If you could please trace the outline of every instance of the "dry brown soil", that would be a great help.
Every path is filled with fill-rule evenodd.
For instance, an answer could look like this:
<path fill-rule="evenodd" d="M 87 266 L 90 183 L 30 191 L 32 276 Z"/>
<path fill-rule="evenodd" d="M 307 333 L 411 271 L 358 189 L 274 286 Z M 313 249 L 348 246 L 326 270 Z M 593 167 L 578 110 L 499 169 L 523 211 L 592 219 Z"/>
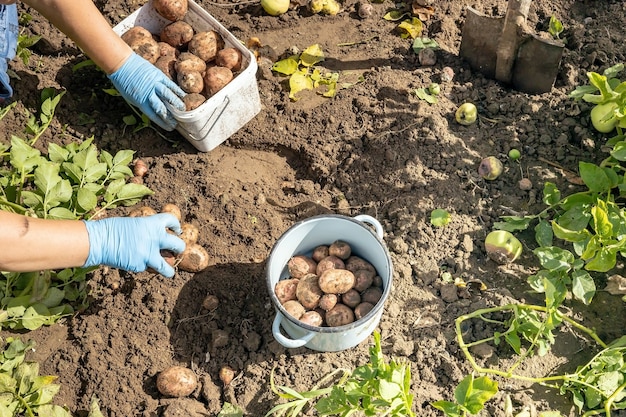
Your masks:
<path fill-rule="evenodd" d="M 306 93 L 297 103 L 289 100 L 285 79 L 262 67 L 257 76 L 262 105 L 261 113 L 211 153 L 198 153 L 180 134 L 146 129 L 135 132 L 121 120 L 132 112 L 122 99 L 103 93 L 110 85 L 104 75 L 92 67 L 73 72 L 72 66 L 86 59 L 74 44 L 33 11 L 20 4 L 20 10 L 34 15 L 24 32 L 43 36 L 28 64 L 13 62 L 16 108 L 1 121 L 0 141 L 22 132 L 28 112 L 38 110 L 40 89 L 50 87 L 67 91 L 58 108 L 56 118 L 38 145 L 79 141 L 93 135 L 100 150 L 133 149 L 150 167 L 145 183 L 156 193 L 144 202 L 155 209 L 170 201 L 182 207 L 186 220 L 200 227 L 200 242 L 211 255 L 211 267 L 198 274 L 179 271 L 174 279 L 102 269 L 91 280 L 91 305 L 86 311 L 61 323 L 20 335 L 37 341 L 37 350 L 30 358 L 41 362 L 42 372 L 58 376 L 62 389 L 54 401 L 83 416 L 93 394 L 97 395 L 106 416 L 216 416 L 225 400 L 240 405 L 249 416 L 262 417 L 277 400 L 269 388 L 269 374 L 274 367 L 278 383 L 306 390 L 336 367 L 352 368 L 367 362 L 371 338 L 347 351 L 321 353 L 304 348 L 285 349 L 272 337 L 271 326 L 275 313 L 266 289 L 265 262 L 276 240 L 296 221 L 318 214 L 371 215 L 382 223 L 395 269 L 392 292 L 379 325 L 385 355 L 410 361 L 415 414 L 421 417 L 442 415 L 428 404 L 437 399 L 451 399 L 454 386 L 471 370 L 455 341 L 454 320 L 460 314 L 514 300 L 541 303 L 541 298 L 530 293 L 525 278 L 537 268 L 531 236 L 526 236 L 524 254 L 516 264 L 500 267 L 487 258 L 482 241 L 500 215 L 540 211 L 542 183 L 554 181 L 565 195 L 578 189 L 566 175 L 577 170 L 578 161 L 600 161 L 604 138 L 589 127 L 588 105 L 572 101 L 567 94 L 586 80 L 586 71 L 597 71 L 626 60 L 626 7 L 623 1 L 533 1 L 528 22 L 536 31 L 545 31 L 551 14 L 563 21 L 567 45 L 555 85 L 550 93 L 531 95 L 518 92 L 474 72 L 458 54 L 466 5 L 493 15 L 505 15 L 505 0 L 434 1 L 435 14 L 425 23 L 424 34 L 440 43 L 435 66 L 421 66 L 409 40 L 399 37 L 395 23 L 381 19 L 394 5 L 390 0 L 375 4 L 372 17 L 361 20 L 356 13 L 356 0 L 346 0 L 337 16 L 310 15 L 303 0 L 293 2 L 289 12 L 279 17 L 266 16 L 256 1 L 237 2 L 200 0 L 202 6 L 243 42 L 254 35 L 281 55 L 319 42 L 328 59 L 320 65 L 330 70 L 362 74 L 365 81 L 339 91 L 334 99 Z M 501 391 L 481 415 L 503 416 L 504 395 L 511 394 L 516 411 L 532 404 L 538 410 L 557 409 L 567 416 L 577 415 L 569 399 L 544 388 L 499 380 Z M 619 298 L 600 291 L 590 307 L 567 301 L 572 314 L 610 341 L 624 333 L 625 307 Z M 536 375 L 573 368 L 591 355 L 584 340 L 562 332 L 560 341 L 548 356 L 532 361 L 525 370 Z M 156 391 L 155 376 L 173 363 L 191 367 L 202 377 L 202 387 L 186 399 L 165 399 Z M 95 1 L 112 26 L 142 5 L 142 1 Z M 488 183 L 477 175 L 478 162 L 486 155 L 497 155 L 505 164 L 504 175 Z M 489 289 L 483 292 L 461 293 L 441 279 L 446 271 L 457 277 L 482 280 Z M 455 123 L 454 110 L 466 100 L 478 104 L 480 122 L 468 127 Z M 439 103 L 430 106 L 412 93 L 434 81 L 442 83 Z M 453 215 L 450 225 L 437 229 L 428 222 L 432 209 L 446 209 Z M 237 377 L 228 388 L 222 388 L 217 371 L 226 364 L 237 370 Z M 207 294 L 220 298 L 217 310 L 205 311 L 200 304 Z M 506 160 L 509 149 L 518 147 L 523 155 L 519 166 Z M 214 347 L 216 329 L 228 333 L 227 345 Z M 454 80 L 443 83 L 440 76 L 445 65 L 454 69 Z M 522 174 L 535 184 L 529 192 L 517 188 Z M 497 350 L 490 359 L 510 360 L 510 352 Z M 598 276 L 600 289 L 606 276 Z"/>

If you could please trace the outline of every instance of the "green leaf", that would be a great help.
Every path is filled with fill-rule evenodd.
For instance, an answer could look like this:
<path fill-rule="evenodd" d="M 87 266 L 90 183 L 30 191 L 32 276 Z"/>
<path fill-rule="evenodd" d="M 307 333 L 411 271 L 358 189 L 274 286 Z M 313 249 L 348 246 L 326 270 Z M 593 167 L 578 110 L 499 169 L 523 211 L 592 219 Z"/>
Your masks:
<path fill-rule="evenodd" d="M 149 188 L 143 185 L 139 184 L 130 183 L 128 184 L 124 184 L 117 194 L 117 200 L 121 202 L 124 205 L 131 205 L 135 204 L 142 198 L 149 195 L 151 195 L 154 193 Z"/>
<path fill-rule="evenodd" d="M 100 410 L 98 397 L 96 395 L 92 395 L 90 403 L 89 413 L 87 417 L 104 417 L 104 416 Z M 227 403 L 223 404 L 226 405 Z"/>
<path fill-rule="evenodd" d="M 304 90 L 311 90 L 314 88 L 313 81 L 309 75 L 305 72 L 297 71 L 296 73 L 292 74 L 289 80 L 290 91 L 289 96 L 291 100 L 298 101 L 296 94 Z"/>
<path fill-rule="evenodd" d="M 545 205 L 552 206 L 560 202 L 561 194 L 556 185 L 550 182 L 545 182 L 543 192 L 543 201 Z"/>
<path fill-rule="evenodd" d="M 434 40 L 427 37 L 418 37 L 416 38 L 415 38 L 412 44 L 412 48 L 415 54 L 419 54 L 421 50 L 425 49 L 426 48 L 434 49 L 438 49 L 439 47 L 438 43 Z"/>
<path fill-rule="evenodd" d="M 494 228 L 499 230 L 503 230 L 507 231 L 512 232 L 520 230 L 526 230 L 530 224 L 535 218 L 534 216 L 523 216 L 525 217 L 517 216 L 501 216 L 500 218 L 504 220 L 503 222 L 494 222 Z"/>
<path fill-rule="evenodd" d="M 601 248 L 596 254 L 594 258 L 586 264 L 585 269 L 589 271 L 606 272 L 615 267 L 616 261 L 616 253 L 606 248 Z"/>
<path fill-rule="evenodd" d="M 235 405 L 231 404 L 225 401 L 222 407 L 222 408 L 218 414 L 217 417 L 243 417 L 243 410 L 239 407 Z M 87 417 L 91 417 L 91 414 L 90 416 Z"/>
<path fill-rule="evenodd" d="M 589 204 L 568 204 L 569 209 L 558 217 L 555 221 L 563 228 L 572 231 L 581 231 L 587 228 L 589 221 L 592 218 Z"/>
<path fill-rule="evenodd" d="M 538 247 L 533 252 L 538 258 L 542 266 L 548 270 L 559 271 L 567 271 L 571 266 L 574 261 L 574 255 L 570 252 L 564 249 L 552 246 L 553 247 Z"/>
<path fill-rule="evenodd" d="M 55 207 L 51 209 L 50 209 L 47 217 L 51 219 L 77 220 L 77 217 L 73 212 L 68 209 L 64 207 Z"/>
<path fill-rule="evenodd" d="M 610 238 L 613 234 L 613 224 L 609 221 L 608 214 L 606 210 L 606 205 L 602 204 L 600 201 L 598 205 L 591 208 L 591 213 L 593 220 L 593 225 L 594 229 L 599 236 L 605 238 Z"/>
<path fill-rule="evenodd" d="M 383 17 L 384 20 L 391 21 L 396 22 L 394 21 L 399 21 L 406 17 L 410 17 L 411 13 L 407 11 L 403 10 L 394 9 L 386 13 Z"/>
<path fill-rule="evenodd" d="M 300 59 L 300 63 L 306 67 L 311 67 L 325 59 L 324 54 L 320 45 L 318 44 L 314 44 L 305 49 L 301 54 L 299 58 Z"/>
<path fill-rule="evenodd" d="M 557 238 L 570 242 L 578 242 L 583 241 L 589 238 L 590 234 L 588 230 L 584 229 L 579 231 L 568 230 L 562 227 L 554 220 L 551 228 Z"/>
<path fill-rule="evenodd" d="M 431 405 L 435 408 L 439 410 L 444 412 L 446 416 L 451 417 L 462 417 L 460 406 L 455 403 L 448 401 L 439 400 L 441 401 L 432 402 Z"/>
<path fill-rule="evenodd" d="M 24 140 L 12 135 L 11 141 L 10 156 L 10 164 L 19 171 L 22 171 L 29 174 L 42 160 L 40 152 L 27 144 Z"/>
<path fill-rule="evenodd" d="M 604 170 L 600 167 L 594 164 L 582 161 L 579 164 L 579 170 L 581 178 L 585 184 L 591 191 L 598 192 L 604 192 L 610 190 L 612 187 L 612 182 Z"/>
<path fill-rule="evenodd" d="M 54 143 L 50 143 L 48 146 L 48 157 L 50 161 L 57 163 L 61 163 L 67 160 L 69 156 L 69 151 L 62 147 Z"/>
<path fill-rule="evenodd" d="M 595 294 L 596 290 L 595 282 L 588 272 L 584 271 L 574 271 L 572 274 L 572 292 L 575 297 L 582 302 L 587 305 L 591 304 L 592 299 Z"/>
<path fill-rule="evenodd" d="M 552 246 L 553 242 L 553 233 L 552 226 L 549 222 L 545 220 L 541 220 L 535 227 L 535 239 L 539 246 L 547 247 Z"/>
<path fill-rule="evenodd" d="M 95 193 L 90 190 L 86 188 L 80 188 L 77 192 L 77 203 L 79 207 L 83 209 L 84 212 L 88 212 L 96 207 L 98 203 L 98 199 Z"/>
<path fill-rule="evenodd" d="M 430 221 L 433 226 L 439 227 L 447 225 L 451 219 L 451 215 L 446 210 L 442 209 L 436 209 L 431 212 Z"/>
<path fill-rule="evenodd" d="M 298 60 L 291 57 L 275 62 L 272 67 L 272 70 L 285 75 L 291 75 L 298 71 Z"/>
<path fill-rule="evenodd" d="M 390 401 L 401 394 L 402 391 L 400 385 L 383 379 L 379 380 L 379 392 L 381 397 L 385 400 Z"/>
<path fill-rule="evenodd" d="M 50 313 L 48 309 L 45 305 L 41 304 L 35 304 L 27 308 L 23 315 L 22 319 L 22 323 L 23 327 L 29 330 L 35 330 L 45 324 Z"/>

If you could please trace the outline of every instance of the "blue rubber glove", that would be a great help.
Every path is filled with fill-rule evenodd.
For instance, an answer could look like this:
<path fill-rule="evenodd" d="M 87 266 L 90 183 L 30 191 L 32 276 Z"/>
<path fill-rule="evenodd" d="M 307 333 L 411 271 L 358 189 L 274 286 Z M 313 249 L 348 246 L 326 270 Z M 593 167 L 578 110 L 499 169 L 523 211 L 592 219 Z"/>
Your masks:
<path fill-rule="evenodd" d="M 164 129 L 170 131 L 176 127 L 177 122 L 165 105 L 164 101 L 180 111 L 185 111 L 185 106 L 181 99 L 186 95 L 184 91 L 170 79 L 160 70 L 143 58 L 133 52 L 133 53 L 118 70 L 108 76 L 119 93 L 131 104 L 137 107 L 154 122 Z"/>
<path fill-rule="evenodd" d="M 16 3 L 9 5 L 0 5 L 0 102 L 12 96 L 13 91 L 10 85 L 10 80 L 7 72 L 9 60 L 13 59 L 16 53 L 18 34 L 18 17 Z"/>
<path fill-rule="evenodd" d="M 93 221 L 84 221 L 88 230 L 90 248 L 88 257 L 83 267 L 88 267 L 98 265 L 105 265 L 133 272 L 140 272 L 150 268 L 167 277 L 173 277 L 175 273 L 174 268 L 168 264 L 160 254 L 160 250 L 169 250 L 175 253 L 180 253 L 184 251 L 186 245 L 182 239 L 167 232 L 167 228 L 178 234 L 182 232 L 179 221 L 172 214 L 162 213 L 145 217 L 116 217 Z"/>

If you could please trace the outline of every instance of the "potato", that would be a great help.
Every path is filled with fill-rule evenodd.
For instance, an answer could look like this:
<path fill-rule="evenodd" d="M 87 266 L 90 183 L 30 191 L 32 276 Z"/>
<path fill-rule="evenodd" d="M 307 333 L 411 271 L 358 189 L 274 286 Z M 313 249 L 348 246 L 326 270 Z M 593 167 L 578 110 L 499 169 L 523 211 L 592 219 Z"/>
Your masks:
<path fill-rule="evenodd" d="M 361 294 L 361 298 L 363 302 L 368 302 L 375 305 L 381 299 L 382 295 L 382 291 L 380 288 L 376 287 L 370 287 Z"/>
<path fill-rule="evenodd" d="M 294 255 L 288 262 L 287 267 L 290 275 L 294 278 L 301 278 L 308 274 L 315 274 L 317 265 L 312 259 L 304 255 Z"/>
<path fill-rule="evenodd" d="M 214 61 L 218 51 L 224 47 L 224 42 L 221 36 L 217 32 L 210 30 L 196 33 L 188 44 L 188 51 L 201 58 L 206 62 Z"/>
<path fill-rule="evenodd" d="M 177 58 L 180 53 L 178 49 L 172 46 L 165 42 L 160 41 L 162 42 L 158 42 L 160 56 L 163 57 L 168 56 L 172 57 Z"/>
<path fill-rule="evenodd" d="M 340 303 L 338 303 L 334 308 L 326 312 L 325 319 L 326 322 L 329 327 L 335 327 L 349 324 L 353 322 L 355 318 L 353 310 L 349 307 Z"/>
<path fill-rule="evenodd" d="M 182 232 L 179 236 L 187 245 L 191 245 L 197 243 L 199 236 L 199 232 L 198 228 L 194 225 L 190 223 L 182 223 L 181 226 Z"/>
<path fill-rule="evenodd" d="M 180 209 L 176 204 L 170 203 L 165 203 L 161 209 L 161 213 L 168 213 L 173 215 L 180 222 L 182 219 L 182 214 Z"/>
<path fill-rule="evenodd" d="M 198 72 L 204 74 L 207 68 L 206 62 L 197 56 L 191 53 L 187 52 L 182 52 L 178 57 L 176 63 L 175 68 L 178 73 L 189 72 Z"/>
<path fill-rule="evenodd" d="M 325 294 L 320 298 L 319 303 L 319 308 L 324 309 L 322 310 L 327 311 L 331 309 L 337 304 L 339 297 L 335 294 Z"/>
<path fill-rule="evenodd" d="M 161 255 L 170 266 L 174 266 L 176 264 L 177 258 L 176 254 L 173 251 L 161 249 L 160 252 Z"/>
<path fill-rule="evenodd" d="M 327 270 L 332 269 L 345 269 L 345 265 L 342 259 L 333 256 L 328 256 L 321 260 L 317 265 L 316 274 L 319 276 Z"/>
<path fill-rule="evenodd" d="M 368 270 L 358 270 L 354 272 L 355 278 L 355 282 L 354 289 L 360 292 L 364 291 L 372 285 L 374 276 L 376 275 L 374 271 Z"/>
<path fill-rule="evenodd" d="M 235 370 L 233 369 L 229 366 L 224 366 L 220 369 L 219 374 L 219 378 L 222 382 L 224 386 L 226 386 L 230 384 L 234 378 L 235 376 Z"/>
<path fill-rule="evenodd" d="M 306 311 L 306 309 L 296 300 L 290 300 L 284 303 L 283 305 L 284 309 L 288 312 L 287 313 L 296 319 L 300 319 L 302 316 Z"/>
<path fill-rule="evenodd" d="M 317 327 L 321 327 L 323 323 L 323 319 L 321 315 L 316 311 L 312 310 L 313 311 L 308 311 L 303 314 L 299 319 L 302 323 L 312 326 Z"/>
<path fill-rule="evenodd" d="M 146 206 L 141 206 L 143 207 L 137 207 L 131 210 L 131 211 L 128 215 L 128 217 L 145 217 L 157 214 L 156 210 L 155 210 L 150 207 Z"/>
<path fill-rule="evenodd" d="M 329 247 L 329 256 L 335 256 L 343 260 L 347 260 L 351 254 L 351 249 L 350 245 L 346 242 L 339 240 L 333 242 Z"/>
<path fill-rule="evenodd" d="M 198 380 L 196 374 L 191 370 L 185 367 L 179 366 L 171 366 L 158 374 L 156 382 L 158 391 L 163 395 L 170 397 L 184 397 L 189 395 L 194 392 L 198 384 Z"/>
<path fill-rule="evenodd" d="M 124 33 L 121 37 L 131 48 L 136 53 L 151 63 L 154 64 L 160 56 L 160 48 L 157 41 L 153 37 L 151 33 L 146 29 L 140 26 L 134 26 Z"/>
<path fill-rule="evenodd" d="M 163 17 L 171 21 L 177 21 L 182 20 L 185 16 L 188 10 L 188 4 L 187 0 L 153 0 L 153 6 L 157 13 Z"/>
<path fill-rule="evenodd" d="M 167 56 L 160 56 L 154 64 L 157 68 L 163 72 L 169 79 L 174 80 L 176 79 L 176 71 L 175 67 L 176 63 L 176 59 L 174 56 L 170 56 L 166 55 Z"/>
<path fill-rule="evenodd" d="M 216 65 L 228 68 L 232 71 L 236 72 L 240 70 L 242 65 L 242 55 L 241 51 L 236 48 L 228 47 L 229 48 L 224 48 L 218 51 L 216 55 L 215 60 Z"/>
<path fill-rule="evenodd" d="M 165 26 L 161 31 L 159 36 L 161 41 L 166 43 L 177 49 L 186 48 L 187 44 L 190 42 L 194 35 L 194 30 L 191 25 L 183 21 L 176 21 Z"/>
<path fill-rule="evenodd" d="M 233 78 L 233 74 L 231 70 L 227 68 L 218 66 L 214 66 L 207 69 L 204 77 L 205 91 L 204 89 L 206 95 L 211 96 L 215 94 L 227 85 Z"/>
<path fill-rule="evenodd" d="M 300 280 L 296 278 L 287 279 L 279 280 L 274 287 L 274 291 L 280 303 L 283 304 L 288 301 L 297 299 L 296 294 L 296 289 Z"/>
<path fill-rule="evenodd" d="M 367 270 L 376 271 L 373 265 L 365 260 L 355 255 L 351 255 L 345 262 L 345 268 L 353 272 L 360 270 Z"/>
<path fill-rule="evenodd" d="M 144 177 L 147 173 L 149 169 L 148 168 L 147 164 L 142 160 L 138 158 L 133 161 L 133 174 L 136 176 L 140 177 Z"/>
<path fill-rule="evenodd" d="M 195 273 L 200 272 L 207 268 L 209 264 L 209 254 L 203 247 L 196 243 L 190 245 L 188 244 L 181 256 L 181 260 L 178 266 L 181 270 Z"/>
<path fill-rule="evenodd" d="M 359 292 L 354 289 L 351 289 L 341 295 L 341 303 L 346 305 L 349 307 L 354 308 L 361 303 L 361 297 L 359 293 Z"/>
<path fill-rule="evenodd" d="M 377 275 L 373 278 L 373 282 L 372 285 L 376 287 L 382 288 L 384 284 L 383 278 L 378 275 Z"/>
<path fill-rule="evenodd" d="M 204 81 L 203 77 L 201 73 L 196 71 L 191 71 L 187 72 L 181 72 L 177 73 L 177 82 L 181 89 L 188 93 L 201 93 L 204 89 Z"/>
<path fill-rule="evenodd" d="M 322 297 L 323 293 L 318 284 L 318 277 L 314 274 L 308 274 L 300 279 L 296 289 L 296 296 L 299 302 L 308 310 L 313 310 L 318 306 L 320 298 Z"/>
<path fill-rule="evenodd" d="M 206 100 L 206 98 L 200 93 L 190 93 L 185 95 L 186 96 L 182 99 L 185 105 L 186 111 L 190 111 L 195 109 L 201 106 Z"/>
<path fill-rule="evenodd" d="M 325 258 L 329 255 L 329 250 L 328 246 L 324 245 L 320 245 L 313 249 L 312 255 L 312 259 L 318 262 Z"/>
<path fill-rule="evenodd" d="M 324 293 L 338 294 L 342 294 L 353 288 L 355 281 L 355 277 L 353 273 L 347 270 L 339 269 L 329 269 L 322 273 L 319 277 L 318 285 Z"/>
<path fill-rule="evenodd" d="M 356 319 L 358 320 L 365 316 L 368 313 L 374 308 L 374 305 L 368 302 L 362 302 L 354 308 L 354 311 Z"/>

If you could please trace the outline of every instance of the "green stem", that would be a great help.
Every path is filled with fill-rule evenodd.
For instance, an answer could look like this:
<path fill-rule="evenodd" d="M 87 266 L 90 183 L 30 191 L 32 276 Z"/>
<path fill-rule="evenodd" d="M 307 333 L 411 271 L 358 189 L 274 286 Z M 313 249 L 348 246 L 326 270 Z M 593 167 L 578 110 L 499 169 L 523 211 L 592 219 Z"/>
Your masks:
<path fill-rule="evenodd" d="M 6 206 L 11 208 L 17 212 L 18 212 L 22 214 L 27 212 L 27 209 L 26 209 L 20 205 L 9 201 L 4 199 L 0 199 L 0 206 Z"/>

